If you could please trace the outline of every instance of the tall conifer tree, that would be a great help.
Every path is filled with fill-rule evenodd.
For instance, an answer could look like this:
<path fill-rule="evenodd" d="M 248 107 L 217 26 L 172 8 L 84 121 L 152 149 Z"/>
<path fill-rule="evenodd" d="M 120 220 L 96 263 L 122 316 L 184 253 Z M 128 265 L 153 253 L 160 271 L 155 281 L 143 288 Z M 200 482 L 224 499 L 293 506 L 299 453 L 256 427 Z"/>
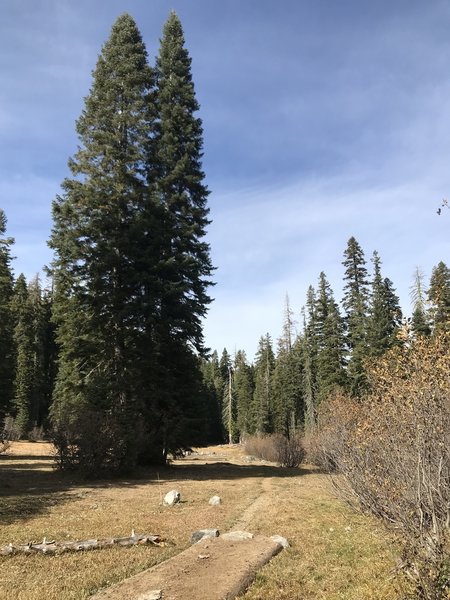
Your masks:
<path fill-rule="evenodd" d="M 343 264 L 345 268 L 343 306 L 346 312 L 345 318 L 347 338 L 347 343 L 350 353 L 348 364 L 348 374 L 352 393 L 356 395 L 360 394 L 366 386 L 366 382 L 363 364 L 363 360 L 367 355 L 368 301 L 369 295 L 369 287 L 367 269 L 363 250 L 355 238 L 351 237 L 345 250 Z"/>
<path fill-rule="evenodd" d="M 326 398 L 332 391 L 339 387 L 343 387 L 347 384 L 345 369 L 346 362 L 345 357 L 345 348 L 344 325 L 330 285 L 324 273 L 320 272 L 319 281 L 317 292 L 315 316 L 316 322 L 317 350 L 317 377 L 316 405 Z"/>
<path fill-rule="evenodd" d="M 270 433 L 273 429 L 273 398 L 272 379 L 275 361 L 272 345 L 271 335 L 267 334 L 260 338 L 255 363 L 255 386 L 252 405 L 253 418 L 255 425 L 255 431 L 258 433 Z"/>
<path fill-rule="evenodd" d="M 153 74 L 147 63 L 147 54 L 139 32 L 132 18 L 125 13 L 115 22 L 109 39 L 103 47 L 93 75 L 93 84 L 76 127 L 81 145 L 69 164 L 73 177 L 65 180 L 62 185 L 64 193 L 53 204 L 54 226 L 50 243 L 56 254 L 54 265 L 55 296 L 54 311 L 60 348 L 59 369 L 52 409 L 53 423 L 58 424 L 85 420 L 86 430 L 95 423 L 101 430 L 95 434 L 103 443 L 103 452 L 85 445 L 86 454 L 79 459 L 97 469 L 107 468 L 118 469 L 132 467 L 135 460 L 137 436 L 136 428 L 142 391 L 141 362 L 137 349 L 146 345 L 140 340 L 149 319 L 146 291 L 149 287 L 148 276 L 154 267 L 149 249 L 154 232 L 147 230 L 151 203 L 148 192 L 149 144 L 154 118 L 149 96 L 153 91 Z"/>
<path fill-rule="evenodd" d="M 428 291 L 428 297 L 431 306 L 430 311 L 433 323 L 433 332 L 439 332 L 445 330 L 450 330 L 450 270 L 442 260 L 433 268 Z"/>
<path fill-rule="evenodd" d="M 380 356 L 397 342 L 397 333 L 401 325 L 402 318 L 402 314 L 398 298 L 395 293 L 392 282 L 387 278 L 383 278 L 381 272 L 381 260 L 377 251 L 374 251 L 372 261 L 374 270 L 372 279 L 369 310 L 368 327 L 368 353 L 374 356 Z"/>
<path fill-rule="evenodd" d="M 199 369 L 191 353 L 203 352 L 202 320 L 211 301 L 207 293 L 212 269 L 209 253 L 209 246 L 204 239 L 208 223 L 207 190 L 201 165 L 203 138 L 201 120 L 194 115 L 199 109 L 191 73 L 191 60 L 185 47 L 182 26 L 176 14 L 172 12 L 164 27 L 159 54 L 156 63 L 156 134 L 150 146 L 151 156 L 148 174 L 152 195 L 161 211 L 162 236 L 159 251 L 160 266 L 159 277 L 164 283 L 158 302 L 158 319 L 154 336 L 157 353 L 157 369 L 161 376 L 153 397 L 152 413 L 158 415 L 150 436 L 162 446 L 163 455 L 184 445 L 193 431 L 202 425 L 184 420 L 184 416 L 202 410 L 196 403 L 199 397 L 198 377 L 188 377 L 185 368 L 190 362 L 190 368 Z M 184 365 L 176 363 L 183 357 Z"/>
<path fill-rule="evenodd" d="M 13 325 L 11 309 L 11 301 L 13 293 L 13 277 L 11 269 L 11 260 L 10 247 L 14 242 L 13 238 L 7 237 L 6 232 L 6 228 L 7 220 L 4 211 L 0 208 L 0 427 L 4 417 L 11 407 L 13 392 L 14 366 L 13 335 Z"/>
<path fill-rule="evenodd" d="M 14 389 L 14 411 L 16 424 L 21 435 L 29 431 L 31 423 L 32 402 L 35 390 L 35 378 L 36 374 L 35 365 L 35 337 L 33 313 L 29 297 L 27 285 L 24 275 L 20 274 L 15 283 L 12 305 L 15 324 L 14 331 L 14 341 L 16 357 Z"/>
<path fill-rule="evenodd" d="M 430 335 L 431 331 L 426 305 L 426 292 L 424 284 L 424 275 L 420 268 L 416 267 L 414 274 L 414 280 L 410 289 L 410 293 L 413 311 L 411 321 L 411 325 L 412 331 L 415 336 L 425 336 Z"/>

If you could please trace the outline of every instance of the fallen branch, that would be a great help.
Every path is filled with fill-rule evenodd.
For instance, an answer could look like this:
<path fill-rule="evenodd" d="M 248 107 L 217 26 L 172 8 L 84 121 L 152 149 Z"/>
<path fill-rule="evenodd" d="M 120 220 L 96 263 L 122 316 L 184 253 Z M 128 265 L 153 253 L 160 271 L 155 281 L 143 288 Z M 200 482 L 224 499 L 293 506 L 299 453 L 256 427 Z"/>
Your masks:
<path fill-rule="evenodd" d="M 145 545 L 165 546 L 165 541 L 158 535 L 148 534 L 135 534 L 133 530 L 131 536 L 118 538 L 94 539 L 79 541 L 62 542 L 48 541 L 45 537 L 41 543 L 28 542 L 28 544 L 18 545 L 10 544 L 6 546 L 0 547 L 0 555 L 14 555 L 20 553 L 30 554 L 35 553 L 49 554 L 53 555 L 71 551 L 82 551 L 110 547 L 115 545 L 122 546 Z"/>

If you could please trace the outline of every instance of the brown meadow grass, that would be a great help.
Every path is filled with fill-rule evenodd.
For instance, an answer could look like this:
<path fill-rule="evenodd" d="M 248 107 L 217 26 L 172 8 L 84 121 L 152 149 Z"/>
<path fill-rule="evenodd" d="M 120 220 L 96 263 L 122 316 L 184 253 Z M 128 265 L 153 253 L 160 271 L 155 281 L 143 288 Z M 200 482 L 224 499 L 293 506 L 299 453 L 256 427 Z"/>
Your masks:
<path fill-rule="evenodd" d="M 249 463 L 238 446 L 204 449 L 163 469 L 142 471 L 134 478 L 89 483 L 52 470 L 51 446 L 44 443 L 15 442 L 9 453 L 0 457 L 0 545 L 25 543 L 45 538 L 63 541 L 128 535 L 132 532 L 161 534 L 167 541 L 166 547 L 119 547 L 55 556 L 20 555 L 0 558 L 0 597 L 13 597 L 18 600 L 32 600 L 44 597 L 48 600 L 82 600 L 104 587 L 145 569 L 176 554 L 189 545 L 191 532 L 197 529 L 215 527 L 222 531 L 244 526 L 250 531 L 268 535 L 279 534 L 287 537 L 292 545 L 259 573 L 255 582 L 243 597 L 247 600 L 303 599 L 394 600 L 397 596 L 391 574 L 400 552 L 396 540 L 375 521 L 355 513 L 333 496 L 327 478 L 311 469 L 282 469 L 261 461 Z M 162 506 L 162 496 L 175 487 L 182 493 L 182 503 L 172 508 Z M 216 508 L 208 505 L 209 498 L 216 494 L 221 496 L 222 504 Z"/>

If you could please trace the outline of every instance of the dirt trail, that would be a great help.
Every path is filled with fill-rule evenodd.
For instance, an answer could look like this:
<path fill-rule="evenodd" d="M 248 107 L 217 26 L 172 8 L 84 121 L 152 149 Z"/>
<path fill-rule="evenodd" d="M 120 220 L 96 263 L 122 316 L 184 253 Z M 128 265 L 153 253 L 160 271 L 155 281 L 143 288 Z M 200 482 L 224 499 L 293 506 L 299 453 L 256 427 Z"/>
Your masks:
<path fill-rule="evenodd" d="M 251 527 L 251 523 L 254 517 L 259 511 L 263 510 L 265 506 L 269 505 L 272 501 L 271 493 L 273 490 L 273 478 L 264 478 L 262 481 L 261 492 L 259 496 L 247 507 L 233 527 L 234 530 L 246 530 Z"/>
<path fill-rule="evenodd" d="M 96 594 L 93 598 L 100 600 L 145 600 L 152 598 L 168 600 L 231 600 L 244 591 L 252 582 L 258 570 L 283 548 L 268 537 L 257 535 L 253 539 L 228 541 L 220 537 L 213 539 L 204 539 L 172 558 L 148 570 L 138 574 Z M 243 512 L 233 526 L 232 531 L 246 530 L 251 532 L 251 525 L 256 515 L 273 501 L 273 477 L 262 477 L 260 493 Z M 225 460 L 229 464 L 246 464 L 240 459 L 227 458 L 220 456 L 221 461 Z"/>

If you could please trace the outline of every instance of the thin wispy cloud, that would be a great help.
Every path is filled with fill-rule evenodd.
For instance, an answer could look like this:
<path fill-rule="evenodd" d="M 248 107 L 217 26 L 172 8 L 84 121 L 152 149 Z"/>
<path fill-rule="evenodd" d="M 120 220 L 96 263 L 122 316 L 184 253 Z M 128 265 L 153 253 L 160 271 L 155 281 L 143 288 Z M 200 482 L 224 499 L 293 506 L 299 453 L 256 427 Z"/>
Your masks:
<path fill-rule="evenodd" d="M 9 233 L 15 237 L 15 270 L 31 277 L 52 259 L 46 244 L 51 228 L 51 203 L 68 173 L 67 160 L 77 149 L 75 126 L 91 83 L 91 72 L 115 19 L 126 10 L 137 20 L 152 62 L 158 50 L 163 23 L 172 7 L 180 14 L 183 25 L 204 126 L 205 151 L 204 167 L 209 188 L 212 223 L 208 235 L 216 271 L 215 299 L 205 323 L 206 343 L 213 348 L 245 348 L 252 359 L 259 337 L 269 330 L 275 339 L 280 331 L 284 298 L 287 291 L 298 318 L 308 285 L 315 285 L 320 271 L 325 271 L 338 298 L 341 293 L 343 269 L 341 260 L 349 236 L 355 236 L 364 249 L 368 263 L 373 249 L 381 253 L 383 274 L 393 280 L 405 311 L 409 311 L 409 288 L 415 266 L 420 265 L 428 277 L 439 260 L 450 262 L 450 214 L 435 215 L 442 197 L 450 194 L 450 76 L 447 69 L 450 57 L 450 4 L 445 0 L 363 3 L 353 0 L 342 2 L 295 0 L 228 0 L 224 3 L 184 0 L 142 2 L 138 0 L 78 0 L 4 0 L 0 5 L 0 202 L 9 219 Z"/>

